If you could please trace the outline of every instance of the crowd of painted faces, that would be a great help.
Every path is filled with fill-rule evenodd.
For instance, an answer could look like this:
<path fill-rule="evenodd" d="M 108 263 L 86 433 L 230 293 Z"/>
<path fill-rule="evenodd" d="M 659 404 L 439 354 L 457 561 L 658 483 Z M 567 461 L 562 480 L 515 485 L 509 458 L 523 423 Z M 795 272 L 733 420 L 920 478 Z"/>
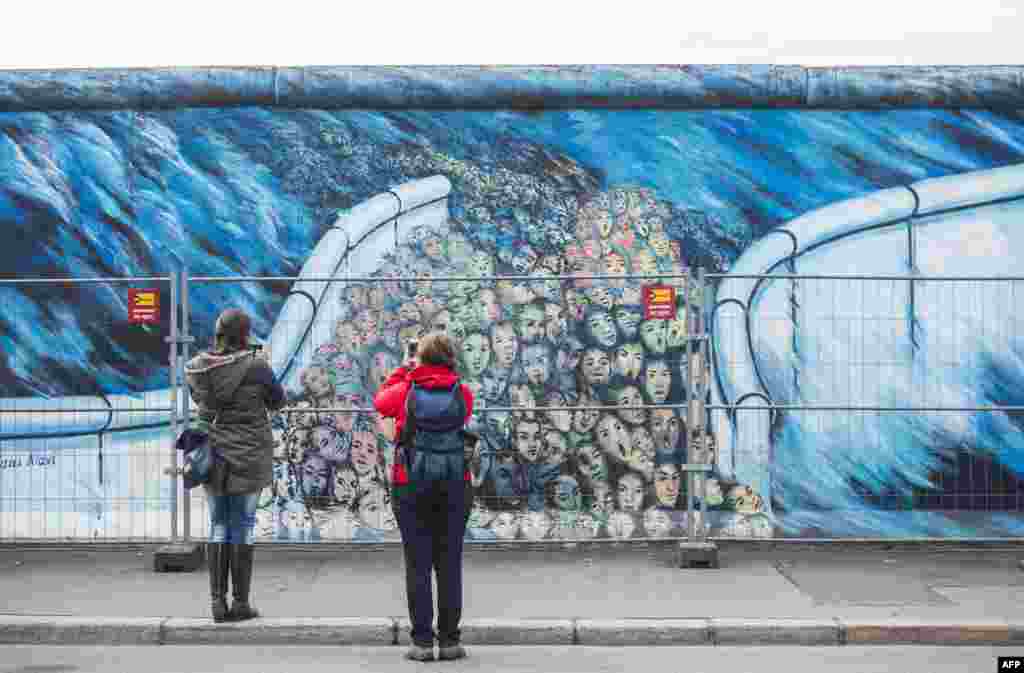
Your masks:
<path fill-rule="evenodd" d="M 487 252 L 457 228 L 417 232 L 383 265 L 380 283 L 349 285 L 340 293 L 332 340 L 318 346 L 291 404 L 301 410 L 278 418 L 279 446 L 273 487 L 266 490 L 258 516 L 258 535 L 278 537 L 371 540 L 398 537 L 387 488 L 394 446 L 391 422 L 369 414 L 315 409 L 366 409 L 383 380 L 400 363 L 405 344 L 435 330 L 450 334 L 460 346 L 459 374 L 476 396 L 477 410 L 469 427 L 483 437 L 471 467 L 475 496 L 468 535 L 480 539 L 521 539 L 663 536 L 684 534 L 687 527 L 683 462 L 715 462 L 713 439 L 700 443 L 687 429 L 680 408 L 622 409 L 618 406 L 682 404 L 690 381 L 702 372 L 695 346 L 686 350 L 701 297 L 695 285 L 680 278 L 662 279 L 678 289 L 675 320 L 644 320 L 642 285 L 656 281 L 628 278 L 632 274 L 678 273 L 685 265 L 680 245 L 665 233 L 657 201 L 644 189 L 603 192 L 579 203 L 574 239 L 562 245 L 537 246 L 523 240 Z M 720 533 L 747 536 L 770 532 L 760 496 L 745 485 L 721 483 L 714 477 L 707 482 L 707 509 L 730 512 Z M 604 275 L 614 277 L 493 281 L 494 276 Z M 602 406 L 606 409 L 562 410 L 574 406 Z M 488 411 L 488 407 L 517 407 L 517 411 Z"/>

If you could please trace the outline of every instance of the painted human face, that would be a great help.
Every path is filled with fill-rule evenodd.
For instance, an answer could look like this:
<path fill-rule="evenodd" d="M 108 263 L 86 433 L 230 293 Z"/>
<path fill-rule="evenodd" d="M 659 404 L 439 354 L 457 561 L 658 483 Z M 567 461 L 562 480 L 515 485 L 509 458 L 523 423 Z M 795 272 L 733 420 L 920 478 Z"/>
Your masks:
<path fill-rule="evenodd" d="M 638 388 L 632 385 L 624 387 L 616 396 L 616 402 L 618 406 L 623 407 L 636 406 L 645 404 Z M 642 409 L 620 409 L 617 413 L 622 420 L 631 425 L 639 425 L 646 422 L 646 410 Z"/>
<path fill-rule="evenodd" d="M 507 373 L 497 372 L 491 370 L 487 370 L 481 374 L 481 381 L 482 391 L 484 399 L 493 402 L 501 399 L 506 391 L 509 377 Z M 489 416 L 495 416 L 495 414 L 489 414 Z"/>
<path fill-rule="evenodd" d="M 331 478 L 331 469 L 329 463 L 321 457 L 314 455 L 308 455 L 302 465 L 301 476 L 304 494 L 309 497 L 322 497 L 326 495 Z"/>
<path fill-rule="evenodd" d="M 449 335 L 452 323 L 451 312 L 443 309 L 435 315 L 431 322 L 430 333 Z"/>
<path fill-rule="evenodd" d="M 672 409 L 657 409 L 652 411 L 651 420 L 651 426 L 652 432 L 656 445 L 660 446 L 667 450 L 673 450 L 677 447 L 681 433 L 681 421 Z"/>
<path fill-rule="evenodd" d="M 635 284 L 628 284 L 621 289 L 621 295 L 617 301 L 617 304 L 621 306 L 635 306 L 641 304 L 643 299 L 642 294 L 642 290 L 640 286 Z"/>
<path fill-rule="evenodd" d="M 545 307 L 545 333 L 548 339 L 555 342 L 565 333 L 567 326 L 564 315 L 564 311 L 560 305 L 553 303 L 548 303 Z"/>
<path fill-rule="evenodd" d="M 480 333 L 475 333 L 468 335 L 463 343 L 462 353 L 468 372 L 471 377 L 479 376 L 489 365 L 491 358 L 491 347 L 490 340 Z"/>
<path fill-rule="evenodd" d="M 539 423 L 533 422 L 521 422 L 516 425 L 514 440 L 516 445 L 516 449 L 523 460 L 530 463 L 537 462 L 541 455 L 541 448 L 540 427 Z"/>
<path fill-rule="evenodd" d="M 522 311 L 519 324 L 521 333 L 525 342 L 530 343 L 536 342 L 544 336 L 545 330 L 545 313 L 540 307 L 531 305 L 527 307 Z"/>
<path fill-rule="evenodd" d="M 608 468 L 605 456 L 600 447 L 590 444 L 579 446 L 579 454 L 583 461 L 588 466 L 589 476 L 592 482 L 598 483 L 602 483 L 608 479 Z"/>
<path fill-rule="evenodd" d="M 562 476 L 558 478 L 556 490 L 558 509 L 562 511 L 580 511 L 582 504 L 582 498 L 578 482 L 575 478 L 568 476 Z"/>
<path fill-rule="evenodd" d="M 640 511 L 644 497 L 644 485 L 642 480 L 638 475 L 630 474 L 626 474 L 621 477 L 617 485 L 616 490 L 617 497 L 620 510 L 627 512 L 636 512 Z"/>
<path fill-rule="evenodd" d="M 528 540 L 535 541 L 545 539 L 550 531 L 552 526 L 552 522 L 550 517 L 545 511 L 532 511 L 523 516 L 522 521 L 522 533 L 524 538 Z"/>
<path fill-rule="evenodd" d="M 654 251 L 658 257 L 669 259 L 671 258 L 671 248 L 670 241 L 664 233 L 658 232 L 654 232 L 649 240 Z"/>
<path fill-rule="evenodd" d="M 631 434 L 633 452 L 627 462 L 636 470 L 649 478 L 653 472 L 655 453 L 655 446 L 653 438 L 649 430 L 644 426 L 639 426 L 634 428 Z"/>
<path fill-rule="evenodd" d="M 546 462 L 553 465 L 561 465 L 567 459 L 568 451 L 568 443 L 566 438 L 561 432 L 550 430 L 544 434 L 545 456 Z"/>
<path fill-rule="evenodd" d="M 733 508 L 737 512 L 747 514 L 751 514 L 761 512 L 764 510 L 763 498 L 753 490 L 750 486 L 739 485 L 731 488 L 725 499 L 725 503 Z"/>
<path fill-rule="evenodd" d="M 313 450 L 325 460 L 331 463 L 339 463 L 347 461 L 350 455 L 348 438 L 333 427 L 320 425 L 313 428 L 310 432 L 310 437 L 309 441 Z"/>
<path fill-rule="evenodd" d="M 639 376 L 642 364 L 643 357 L 642 348 L 639 344 L 633 343 L 626 343 L 615 350 L 615 370 L 616 374 L 630 380 L 635 380 Z"/>
<path fill-rule="evenodd" d="M 357 330 L 355 325 L 348 321 L 340 321 L 335 325 L 334 340 L 338 347 L 343 352 L 352 352 L 357 347 Z"/>
<path fill-rule="evenodd" d="M 335 477 L 335 500 L 340 504 L 346 506 L 350 506 L 355 503 L 357 497 L 359 480 L 355 471 L 349 467 L 345 467 L 337 470 Z"/>
<path fill-rule="evenodd" d="M 527 385 L 523 384 L 513 384 L 509 386 L 509 397 L 511 406 L 521 408 L 517 413 L 521 413 L 531 418 L 533 417 L 533 410 L 536 406 L 536 402 L 533 393 Z"/>
<path fill-rule="evenodd" d="M 307 368 L 303 375 L 303 383 L 306 390 L 309 395 L 314 398 L 322 398 L 332 393 L 332 386 L 326 369 L 322 367 L 314 365 Z"/>
<path fill-rule="evenodd" d="M 615 496 L 603 481 L 594 485 L 593 496 L 591 501 L 590 514 L 602 525 L 607 523 L 609 515 L 614 509 L 615 501 Z"/>
<path fill-rule="evenodd" d="M 510 540 L 515 539 L 519 531 L 519 519 L 516 513 L 510 512 L 500 512 L 494 519 L 491 525 L 491 529 L 499 540 Z"/>
<path fill-rule="evenodd" d="M 651 507 L 645 511 L 643 521 L 644 525 L 644 529 L 648 537 L 657 538 L 663 538 L 668 536 L 671 531 L 672 525 L 671 519 L 667 512 L 660 510 L 655 507 Z"/>
<path fill-rule="evenodd" d="M 587 303 L 583 294 L 579 290 L 571 289 L 565 292 L 565 299 L 570 318 L 579 321 L 582 317 Z"/>
<path fill-rule="evenodd" d="M 422 316 L 419 308 L 414 302 L 406 302 L 400 306 L 398 313 L 399 319 L 404 322 L 419 322 Z"/>
<path fill-rule="evenodd" d="M 594 385 L 607 384 L 610 379 L 611 369 L 609 357 L 606 353 L 598 349 L 588 349 L 584 354 L 582 362 L 584 378 L 589 384 Z"/>
<path fill-rule="evenodd" d="M 522 357 L 522 365 L 528 381 L 531 385 L 540 386 L 546 384 L 550 377 L 551 369 L 551 357 L 547 347 L 540 345 L 533 345 L 525 348 Z"/>
<path fill-rule="evenodd" d="M 636 529 L 636 523 L 631 512 L 621 511 L 613 513 L 610 517 L 607 528 L 610 536 L 616 539 L 627 539 L 633 536 Z"/>
<path fill-rule="evenodd" d="M 414 301 L 424 319 L 429 319 L 437 313 L 441 308 L 437 297 L 426 292 L 417 294 Z"/>
<path fill-rule="evenodd" d="M 484 504 L 481 499 L 475 499 L 467 526 L 470 528 L 482 528 L 486 527 L 494 520 L 495 516 Z"/>
<path fill-rule="evenodd" d="M 427 257 L 433 260 L 441 260 L 443 253 L 441 242 L 436 236 L 428 236 L 424 242 L 423 249 Z"/>
<path fill-rule="evenodd" d="M 644 371 L 643 383 L 644 389 L 648 397 L 653 403 L 658 404 L 664 403 L 668 398 L 671 387 L 671 371 L 667 362 L 661 361 L 653 361 L 648 364 Z"/>
<path fill-rule="evenodd" d="M 496 286 L 497 292 L 500 299 L 503 303 L 514 305 L 521 305 L 528 304 L 536 298 L 535 294 L 528 283 L 504 280 L 498 282 Z"/>
<path fill-rule="evenodd" d="M 604 287 L 594 287 L 590 289 L 589 294 L 590 300 L 592 305 L 604 308 L 606 310 L 610 310 L 614 305 L 614 298 L 608 288 Z"/>
<path fill-rule="evenodd" d="M 504 325 L 495 327 L 491 339 L 491 344 L 495 359 L 496 364 L 503 369 L 509 369 L 515 361 L 518 350 L 518 338 L 513 328 L 509 325 Z"/>
<path fill-rule="evenodd" d="M 687 311 L 680 307 L 677 311 L 676 318 L 669 322 L 667 337 L 667 346 L 670 348 L 680 348 L 686 343 L 687 335 Z"/>
<path fill-rule="evenodd" d="M 578 433 L 586 433 L 591 431 L 599 420 L 600 413 L 597 409 L 589 409 L 587 410 L 577 410 L 572 413 L 572 430 Z M 581 407 L 587 401 L 581 400 Z"/>
<path fill-rule="evenodd" d="M 617 333 L 615 325 L 610 315 L 603 311 L 598 311 L 591 314 L 587 317 L 587 325 L 592 339 L 603 347 L 608 348 L 614 346 L 617 340 Z"/>
<path fill-rule="evenodd" d="M 666 351 L 668 322 L 664 320 L 648 320 L 643 322 L 640 327 L 640 331 L 642 342 L 649 353 L 662 354 Z"/>
<path fill-rule="evenodd" d="M 470 261 L 470 267 L 472 274 L 478 277 L 489 277 L 494 275 L 494 262 L 491 256 L 487 253 L 482 251 L 474 254 Z"/>
<path fill-rule="evenodd" d="M 628 431 L 623 423 L 617 416 L 605 415 L 599 421 L 595 431 L 597 444 L 605 454 L 619 461 L 623 461 L 632 453 L 631 438 Z"/>
<path fill-rule="evenodd" d="M 555 392 L 547 395 L 544 400 L 546 409 L 544 413 L 546 418 L 555 428 L 561 432 L 569 432 L 572 428 L 572 412 L 558 409 L 567 405 L 563 396 L 559 393 Z"/>
<path fill-rule="evenodd" d="M 705 482 L 705 504 L 709 507 L 716 507 L 721 506 L 724 502 L 724 496 L 719 479 L 707 479 Z"/>
<path fill-rule="evenodd" d="M 358 474 L 363 475 L 371 473 L 375 467 L 379 465 L 381 454 L 376 435 L 369 431 L 357 431 L 352 434 L 352 464 Z"/>
<path fill-rule="evenodd" d="M 625 339 L 632 340 L 636 338 L 638 333 L 638 326 L 641 321 L 642 315 L 641 310 L 634 308 L 623 308 L 616 311 L 616 323 L 619 329 L 622 333 Z"/>
<path fill-rule="evenodd" d="M 358 415 L 354 412 L 334 412 L 334 428 L 340 432 L 351 432 L 353 427 L 355 427 L 355 417 Z M 334 406 L 340 409 L 358 409 L 361 399 L 360 395 L 344 394 L 334 396 Z"/>
<path fill-rule="evenodd" d="M 626 273 L 626 263 L 624 257 L 620 254 L 616 252 L 610 252 L 605 257 L 605 270 L 608 275 L 621 275 Z"/>
<path fill-rule="evenodd" d="M 390 505 L 390 496 L 387 489 L 382 487 L 377 487 L 361 498 L 358 507 L 358 516 L 362 523 L 368 527 L 394 531 L 397 527 L 393 511 Z"/>
<path fill-rule="evenodd" d="M 483 289 L 479 295 L 480 306 L 482 320 L 484 324 L 491 324 L 500 321 L 503 313 L 501 304 L 498 299 L 496 292 L 490 289 Z"/>
<path fill-rule="evenodd" d="M 679 497 L 681 486 L 681 472 L 674 464 L 662 464 L 655 469 L 654 476 L 654 483 L 656 496 L 659 505 L 666 507 L 675 507 Z"/>
<path fill-rule="evenodd" d="M 657 274 L 658 268 L 656 259 L 649 251 L 642 250 L 634 256 L 634 261 L 638 273 L 645 275 L 650 275 Z M 644 281 L 647 282 L 654 282 L 652 281 Z"/>
<path fill-rule="evenodd" d="M 517 489 L 516 478 L 519 467 L 512 456 L 504 455 L 497 458 L 493 470 L 495 495 L 501 498 L 508 499 L 517 498 L 522 495 Z"/>

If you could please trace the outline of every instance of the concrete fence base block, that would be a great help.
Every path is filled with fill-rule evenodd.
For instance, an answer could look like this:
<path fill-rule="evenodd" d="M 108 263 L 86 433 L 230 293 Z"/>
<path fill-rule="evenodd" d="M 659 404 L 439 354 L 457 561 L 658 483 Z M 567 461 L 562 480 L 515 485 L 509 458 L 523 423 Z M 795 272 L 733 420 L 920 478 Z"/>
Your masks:
<path fill-rule="evenodd" d="M 461 624 L 462 643 L 468 645 L 574 645 L 574 625 L 571 619 L 507 619 L 495 618 L 464 620 Z M 405 645 L 410 643 L 410 622 L 406 617 L 398 622 L 399 643 Z"/>
<path fill-rule="evenodd" d="M 717 645 L 837 645 L 841 644 L 839 623 L 832 619 L 735 619 L 718 618 L 709 620 L 713 642 Z"/>
<path fill-rule="evenodd" d="M 855 621 L 842 622 L 847 644 L 852 645 L 863 645 L 878 644 L 883 645 L 906 644 L 935 645 L 1005 645 L 1024 642 L 1024 638 L 1014 639 L 1014 628 L 1006 622 L 992 621 L 970 621 L 944 622 L 892 619 L 891 620 Z M 1024 637 L 1024 624 L 1020 624 L 1020 634 Z"/>
<path fill-rule="evenodd" d="M 242 645 L 248 644 L 261 645 L 392 645 L 394 641 L 394 621 L 389 618 L 291 618 L 269 619 L 260 618 L 243 622 L 217 624 L 208 619 L 169 619 L 164 625 L 164 644 L 200 645 L 209 644 Z"/>
<path fill-rule="evenodd" d="M 646 646 L 669 645 L 711 645 L 710 619 L 643 619 L 599 620 L 581 619 L 576 622 L 577 644 L 589 646 Z"/>
<path fill-rule="evenodd" d="M 120 618 L 53 616 L 1 616 L 0 621 L 0 644 L 43 644 L 108 645 L 113 644 L 136 645 L 156 645 L 160 643 L 162 618 Z"/>

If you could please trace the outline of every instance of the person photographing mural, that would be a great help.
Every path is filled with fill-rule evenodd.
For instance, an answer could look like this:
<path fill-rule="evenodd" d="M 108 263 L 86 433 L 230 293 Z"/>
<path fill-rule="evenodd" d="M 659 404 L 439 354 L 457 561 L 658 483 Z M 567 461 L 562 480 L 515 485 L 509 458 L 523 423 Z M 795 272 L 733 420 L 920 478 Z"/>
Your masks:
<path fill-rule="evenodd" d="M 473 394 L 455 372 L 456 357 L 452 342 L 444 334 L 432 334 L 408 345 L 407 360 L 388 377 L 374 398 L 374 406 L 383 416 L 396 419 L 396 452 L 392 475 L 393 499 L 402 539 L 406 571 L 406 588 L 413 643 L 405 657 L 419 661 L 431 661 L 434 657 L 432 574 L 436 572 L 438 589 L 438 653 L 441 660 L 461 659 L 467 655 L 460 643 L 460 625 L 462 605 L 462 564 L 463 542 L 470 503 L 467 486 L 470 479 L 465 456 L 468 434 L 463 430 L 473 411 Z"/>
<path fill-rule="evenodd" d="M 218 457 L 212 465 L 209 481 L 205 483 L 210 519 L 210 534 L 208 548 L 212 615 L 215 622 L 248 620 L 260 616 L 249 602 L 253 564 L 253 538 L 258 495 L 272 480 L 273 437 L 267 411 L 280 409 L 285 401 L 285 393 L 269 365 L 267 351 L 250 342 L 250 318 L 240 309 L 227 309 L 216 320 L 213 350 L 199 354 L 186 364 L 185 373 L 191 396 L 198 406 L 199 426 L 207 435 Z M 229 611 L 226 604 L 229 573 L 234 601 Z"/>

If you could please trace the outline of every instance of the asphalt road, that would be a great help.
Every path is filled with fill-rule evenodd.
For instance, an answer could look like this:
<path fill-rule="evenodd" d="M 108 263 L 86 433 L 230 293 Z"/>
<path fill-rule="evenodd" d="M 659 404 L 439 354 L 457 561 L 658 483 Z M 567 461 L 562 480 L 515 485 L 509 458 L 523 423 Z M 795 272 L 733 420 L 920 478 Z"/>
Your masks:
<path fill-rule="evenodd" d="M 979 673 L 996 672 L 996 656 L 1024 655 L 1024 648 L 958 647 L 703 647 L 496 647 L 471 647 L 469 659 L 457 662 L 414 663 L 404 660 L 402 647 L 190 647 L 184 646 L 140 647 L 0 646 L 0 673 L 71 673 L 127 671 L 207 673 L 331 672 L 360 671 L 401 672 L 439 670 L 532 673 L 596 673 L 630 671 L 684 671 L 688 673 L 782 673 L 824 671 L 831 673 Z"/>

